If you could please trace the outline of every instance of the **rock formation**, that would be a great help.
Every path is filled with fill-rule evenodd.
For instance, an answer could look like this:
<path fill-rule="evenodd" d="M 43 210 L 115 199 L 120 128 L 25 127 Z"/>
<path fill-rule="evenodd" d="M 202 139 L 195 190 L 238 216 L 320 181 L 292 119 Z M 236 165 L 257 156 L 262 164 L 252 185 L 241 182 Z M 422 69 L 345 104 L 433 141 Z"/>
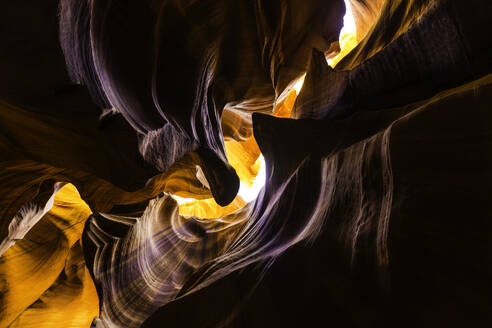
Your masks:
<path fill-rule="evenodd" d="M 22 1 L 1 4 L 0 124 L 0 327 L 191 327 L 479 327 L 492 323 L 490 296 L 492 272 L 491 210 L 487 200 L 491 193 L 492 97 L 492 45 L 487 27 L 492 18 L 492 4 L 483 0 L 235 0 L 127 0 L 51 0 L 38 4 Z M 352 12 L 355 30 L 339 39 L 346 12 Z M 266 185 L 250 200 L 244 190 L 257 189 L 263 173 Z"/>

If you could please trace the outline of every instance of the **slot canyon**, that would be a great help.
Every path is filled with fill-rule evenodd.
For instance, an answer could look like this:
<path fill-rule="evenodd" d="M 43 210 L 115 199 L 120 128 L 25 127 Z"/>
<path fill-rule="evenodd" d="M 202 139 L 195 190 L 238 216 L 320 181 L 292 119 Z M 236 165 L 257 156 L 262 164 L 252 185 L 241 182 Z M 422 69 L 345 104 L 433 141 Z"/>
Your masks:
<path fill-rule="evenodd" d="M 345 328 L 486 327 L 492 324 L 492 205 L 492 118 L 492 1 L 484 0 L 2 0 L 0 10 L 0 328 L 323 327 Z"/>

